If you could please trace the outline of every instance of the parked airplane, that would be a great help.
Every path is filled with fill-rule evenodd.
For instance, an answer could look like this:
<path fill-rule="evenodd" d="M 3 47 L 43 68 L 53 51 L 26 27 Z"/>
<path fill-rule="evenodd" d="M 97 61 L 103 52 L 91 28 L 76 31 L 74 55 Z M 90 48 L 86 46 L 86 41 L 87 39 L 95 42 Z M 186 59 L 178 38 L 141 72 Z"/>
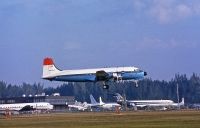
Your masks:
<path fill-rule="evenodd" d="M 116 108 L 117 107 L 121 107 L 121 105 L 117 103 L 105 103 L 103 102 L 101 97 L 99 97 L 99 103 L 97 102 L 96 101 L 92 95 L 90 95 L 91 105 L 91 107 L 98 107 L 108 110 L 112 110 Z"/>
<path fill-rule="evenodd" d="M 143 71 L 138 68 L 134 67 L 122 67 L 104 68 L 88 69 L 70 70 L 60 70 L 55 66 L 52 58 L 45 58 L 43 62 L 43 73 L 42 78 L 48 80 L 53 81 L 57 81 L 76 82 L 99 82 L 99 81 L 103 82 L 103 87 L 104 89 L 108 89 L 109 87 L 108 82 L 128 80 L 132 80 L 136 81 L 140 79 L 143 79 L 147 74 L 147 72 Z"/>
<path fill-rule="evenodd" d="M 80 102 L 74 102 L 76 103 L 72 105 L 68 105 L 68 103 L 66 103 L 67 107 L 70 109 L 76 109 L 80 111 L 84 111 L 90 109 L 90 107 L 87 103 L 87 102 L 82 103 Z"/>
<path fill-rule="evenodd" d="M 53 109 L 53 105 L 49 104 L 51 103 L 45 102 L 37 102 L 33 103 L 24 103 L 8 104 L 0 104 L 0 111 L 7 111 L 5 110 L 14 111 L 24 111 L 39 110 L 49 110 Z"/>
<path fill-rule="evenodd" d="M 117 103 L 105 103 L 103 102 L 101 97 L 99 97 L 100 107 L 101 105 L 103 109 L 112 110 L 112 109 L 117 107 L 121 107 L 121 105 Z"/>
<path fill-rule="evenodd" d="M 132 107 L 136 106 L 138 108 L 150 108 L 152 107 L 157 108 L 161 107 L 159 108 L 163 108 L 163 110 L 164 110 L 170 107 L 175 107 L 184 106 L 184 98 L 181 99 L 183 100 L 179 103 L 175 103 L 171 100 L 127 100 L 125 101 L 123 97 L 118 93 L 116 93 L 117 102 L 120 103 L 126 102 L 128 106 L 132 106 Z"/>

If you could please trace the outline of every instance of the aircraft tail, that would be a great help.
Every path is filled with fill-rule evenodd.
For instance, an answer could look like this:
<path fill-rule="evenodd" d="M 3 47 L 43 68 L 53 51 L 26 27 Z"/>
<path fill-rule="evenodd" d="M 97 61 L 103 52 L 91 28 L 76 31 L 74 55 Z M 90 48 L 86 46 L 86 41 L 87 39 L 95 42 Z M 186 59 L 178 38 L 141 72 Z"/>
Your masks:
<path fill-rule="evenodd" d="M 45 58 L 43 61 L 43 73 L 42 78 L 45 79 L 50 79 L 52 75 L 59 72 L 60 70 L 57 68 L 56 67 L 54 64 L 53 59 L 51 58 Z"/>
<path fill-rule="evenodd" d="M 87 102 L 85 102 L 81 105 L 84 107 L 88 107 L 88 106 Z"/>
<path fill-rule="evenodd" d="M 91 104 L 97 104 L 96 100 L 94 99 L 93 95 L 90 94 L 90 98 Z"/>
<path fill-rule="evenodd" d="M 101 97 L 99 97 L 100 106 L 101 105 L 105 104 L 103 103 L 105 102 L 103 102 Z"/>
<path fill-rule="evenodd" d="M 178 104 L 182 106 L 184 105 L 184 98 L 182 98 L 182 101 Z"/>
<path fill-rule="evenodd" d="M 125 100 L 124 99 L 119 93 L 115 93 L 114 97 L 118 98 L 117 99 L 117 102 L 121 102 Z"/>

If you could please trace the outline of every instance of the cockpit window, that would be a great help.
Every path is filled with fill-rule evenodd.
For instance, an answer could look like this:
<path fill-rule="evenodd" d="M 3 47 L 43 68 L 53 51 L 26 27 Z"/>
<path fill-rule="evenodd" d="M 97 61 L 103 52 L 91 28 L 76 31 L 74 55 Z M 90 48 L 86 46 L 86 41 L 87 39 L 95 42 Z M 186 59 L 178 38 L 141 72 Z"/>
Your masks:
<path fill-rule="evenodd" d="M 137 72 L 142 72 L 142 70 L 141 70 L 137 68 L 137 69 L 134 70 Z"/>

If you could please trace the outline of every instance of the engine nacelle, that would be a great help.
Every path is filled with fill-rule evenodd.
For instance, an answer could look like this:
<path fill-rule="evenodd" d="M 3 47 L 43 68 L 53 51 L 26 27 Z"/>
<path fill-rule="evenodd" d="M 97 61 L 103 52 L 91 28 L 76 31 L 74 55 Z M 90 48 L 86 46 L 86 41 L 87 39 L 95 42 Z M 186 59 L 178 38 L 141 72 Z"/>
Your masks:
<path fill-rule="evenodd" d="M 120 82 L 121 80 L 122 82 L 122 77 L 120 73 L 114 73 L 112 74 L 114 81 Z"/>

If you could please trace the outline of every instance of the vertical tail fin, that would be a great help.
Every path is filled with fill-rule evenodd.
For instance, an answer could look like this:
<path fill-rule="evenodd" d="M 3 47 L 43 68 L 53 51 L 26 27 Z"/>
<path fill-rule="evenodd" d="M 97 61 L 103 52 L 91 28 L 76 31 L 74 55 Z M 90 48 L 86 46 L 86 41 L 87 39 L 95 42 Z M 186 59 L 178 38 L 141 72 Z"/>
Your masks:
<path fill-rule="evenodd" d="M 182 98 L 182 101 L 180 103 L 181 106 L 184 105 L 184 98 Z"/>
<path fill-rule="evenodd" d="M 115 93 L 114 97 L 118 98 L 117 99 L 117 102 L 121 102 L 125 100 L 124 99 L 119 93 Z"/>
<path fill-rule="evenodd" d="M 88 107 L 88 106 L 87 102 L 85 102 L 81 105 L 84 107 Z"/>
<path fill-rule="evenodd" d="M 91 104 L 97 104 L 97 103 L 93 96 L 90 94 L 90 98 Z"/>
<path fill-rule="evenodd" d="M 45 78 L 50 78 L 51 76 L 52 75 L 59 72 L 60 70 L 55 67 L 57 66 L 55 66 L 52 58 L 45 58 L 43 61 L 43 73 L 42 78 L 47 79 Z"/>
<path fill-rule="evenodd" d="M 101 97 L 99 97 L 99 101 L 100 105 L 103 105 L 105 103 L 103 102 Z"/>

